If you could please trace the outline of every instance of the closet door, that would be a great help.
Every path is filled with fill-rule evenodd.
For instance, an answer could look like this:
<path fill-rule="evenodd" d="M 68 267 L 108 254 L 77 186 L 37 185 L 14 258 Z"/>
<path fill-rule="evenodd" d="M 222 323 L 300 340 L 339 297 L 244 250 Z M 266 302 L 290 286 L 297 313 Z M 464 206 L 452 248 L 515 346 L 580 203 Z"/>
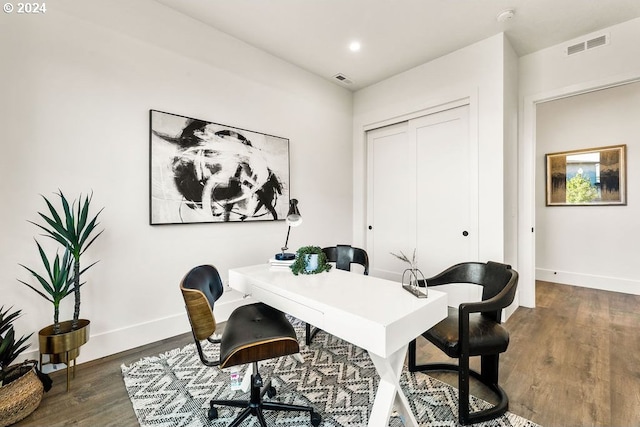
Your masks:
<path fill-rule="evenodd" d="M 401 274 L 405 266 L 389 253 L 403 251 L 410 258 L 415 247 L 419 267 L 427 277 L 432 275 L 455 263 L 478 259 L 477 214 L 477 155 L 470 143 L 469 126 L 469 108 L 467 105 L 417 118 L 401 124 L 368 132 L 368 222 L 367 247 L 370 257 L 370 271 L 372 275 L 401 281 Z"/>
<path fill-rule="evenodd" d="M 477 213 L 477 192 L 473 187 L 477 182 L 477 160 L 470 143 L 469 133 L 468 106 L 464 106 L 427 116 L 410 121 L 408 136 L 416 140 L 416 234 L 417 238 L 416 247 L 420 267 L 425 275 L 433 275 L 456 263 L 477 260 L 478 252 Z"/>
<path fill-rule="evenodd" d="M 415 170 L 411 165 L 414 159 L 415 144 L 408 139 L 408 123 L 404 122 L 395 125 L 369 131 L 367 135 L 368 163 L 367 172 L 368 176 L 367 217 L 368 228 L 366 249 L 370 259 L 370 275 L 396 280 L 398 277 L 398 263 L 389 253 L 415 247 Z"/>

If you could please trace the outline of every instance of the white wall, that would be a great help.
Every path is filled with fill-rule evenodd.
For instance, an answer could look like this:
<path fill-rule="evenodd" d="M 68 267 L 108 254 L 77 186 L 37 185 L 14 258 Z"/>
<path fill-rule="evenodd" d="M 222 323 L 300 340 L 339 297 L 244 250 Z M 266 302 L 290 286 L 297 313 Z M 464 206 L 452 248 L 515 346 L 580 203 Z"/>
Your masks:
<path fill-rule="evenodd" d="M 545 153 L 623 144 L 627 144 L 627 189 L 634 195 L 640 176 L 636 165 L 640 164 L 640 120 L 640 82 L 625 85 L 538 104 L 536 114 L 536 230 L 536 278 L 549 281 L 640 294 L 640 272 L 635 264 L 640 257 L 640 248 L 635 237 L 640 235 L 640 204 L 636 197 L 631 196 L 626 206 L 558 207 L 545 207 Z"/>
<path fill-rule="evenodd" d="M 536 236 L 531 231 L 536 222 L 535 193 L 540 190 L 535 186 L 536 144 L 535 124 L 536 120 L 536 104 L 539 103 L 640 79 L 640 18 L 639 18 L 554 46 L 520 58 L 519 67 L 520 124 L 519 129 L 519 228 L 518 238 L 519 252 L 518 261 L 520 276 L 521 301 L 523 305 L 535 306 L 535 254 Z M 611 44 L 568 57 L 564 54 L 566 47 L 580 41 L 589 39 L 608 32 Z"/>
<path fill-rule="evenodd" d="M 509 198 L 515 198 L 515 193 L 505 184 L 505 180 L 515 181 L 515 169 L 506 170 L 512 177 L 504 177 L 505 170 L 496 166 L 504 163 L 505 144 L 515 144 L 513 129 L 515 109 L 505 113 L 505 100 L 515 98 L 515 93 L 512 89 L 517 67 L 515 55 L 504 35 L 499 34 L 356 92 L 354 99 L 354 241 L 364 245 L 366 238 L 366 149 L 365 131 L 379 125 L 392 123 L 407 115 L 435 108 L 443 104 L 465 98 L 470 99 L 470 123 L 472 139 L 476 141 L 478 149 L 478 201 L 479 261 L 515 259 L 515 254 L 505 254 L 505 248 L 515 249 L 515 218 L 505 219 L 505 205 L 514 206 L 515 200 L 505 200 L 505 192 Z M 507 152 L 510 158 L 516 150 L 512 146 Z M 511 128 L 510 136 L 505 139 L 506 128 Z M 445 210 L 447 206 L 433 206 Z M 505 88 L 512 90 L 507 95 Z M 510 215 L 516 213 L 511 208 Z"/>
<path fill-rule="evenodd" d="M 177 284 L 188 269 L 201 263 L 214 263 L 226 281 L 228 268 L 266 261 L 283 244 L 287 226 L 281 222 L 149 226 L 149 109 L 156 109 L 290 138 L 291 195 L 298 198 L 305 223 L 291 232 L 290 248 L 309 244 L 326 245 L 349 241 L 352 235 L 352 149 L 352 95 L 348 91 L 148 0 L 129 1 L 61 0 L 49 6 L 45 16 L 1 15 L 0 126 L 2 130 L 0 236 L 0 270 L 1 304 L 22 309 L 25 315 L 17 324 L 17 333 L 33 333 L 52 322 L 52 306 L 16 280 L 30 277 L 18 264 L 40 266 L 33 238 L 39 233 L 27 220 L 38 220 L 36 212 L 45 208 L 39 193 L 50 196 L 59 188 L 71 196 L 94 191 L 94 208 L 105 207 L 100 219 L 105 232 L 83 258 L 85 265 L 100 260 L 85 276 L 81 317 L 91 319 L 91 340 L 83 347 L 79 363 L 188 331 L 188 325 Z M 71 318 L 71 298 L 63 304 L 61 319 Z M 36 357 L 36 338 L 28 357 Z"/>

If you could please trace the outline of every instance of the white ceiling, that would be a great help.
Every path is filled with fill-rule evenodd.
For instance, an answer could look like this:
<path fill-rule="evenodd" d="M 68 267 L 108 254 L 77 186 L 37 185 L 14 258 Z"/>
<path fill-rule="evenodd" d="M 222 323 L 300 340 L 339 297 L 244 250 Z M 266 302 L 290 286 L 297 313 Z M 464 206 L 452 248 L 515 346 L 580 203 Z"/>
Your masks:
<path fill-rule="evenodd" d="M 309 71 L 335 82 L 333 76 L 340 73 L 352 80 L 352 84 L 343 86 L 356 90 L 501 32 L 505 32 L 519 57 L 640 16 L 640 0 L 155 0 L 169 7 Z M 498 22 L 497 15 L 505 9 L 514 9 L 515 16 L 505 22 Z M 348 49 L 349 42 L 358 39 L 362 45 L 361 51 L 354 53 Z"/>

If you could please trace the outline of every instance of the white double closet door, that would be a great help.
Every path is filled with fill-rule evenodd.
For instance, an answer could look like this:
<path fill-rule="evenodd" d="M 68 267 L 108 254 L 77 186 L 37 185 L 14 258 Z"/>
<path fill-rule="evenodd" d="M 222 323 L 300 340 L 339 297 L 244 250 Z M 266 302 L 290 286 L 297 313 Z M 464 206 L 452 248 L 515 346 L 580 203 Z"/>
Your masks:
<path fill-rule="evenodd" d="M 476 138 L 470 138 L 469 105 L 462 106 L 427 115 L 367 132 L 368 167 L 367 172 L 367 251 L 370 257 L 370 275 L 400 281 L 404 268 L 408 267 L 390 254 L 402 252 L 411 258 L 415 247 L 418 266 L 427 278 L 456 263 L 478 260 L 478 202 L 477 198 L 478 166 Z"/>

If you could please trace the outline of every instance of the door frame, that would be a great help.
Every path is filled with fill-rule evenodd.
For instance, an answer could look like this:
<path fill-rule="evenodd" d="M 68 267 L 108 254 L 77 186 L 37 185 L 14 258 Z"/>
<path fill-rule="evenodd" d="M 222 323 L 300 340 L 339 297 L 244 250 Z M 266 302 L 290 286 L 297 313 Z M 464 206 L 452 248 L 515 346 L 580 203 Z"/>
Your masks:
<path fill-rule="evenodd" d="M 527 307 L 535 308 L 535 253 L 536 249 L 535 228 L 535 215 L 536 211 L 535 198 L 536 138 L 536 112 L 537 104 L 578 95 L 640 81 L 640 76 L 636 73 L 630 73 L 625 75 L 613 76 L 594 81 L 581 83 L 531 95 L 524 97 L 521 116 L 522 120 L 522 128 L 518 141 L 518 150 L 519 154 L 518 169 L 519 192 L 518 199 L 518 260 L 520 304 Z"/>

